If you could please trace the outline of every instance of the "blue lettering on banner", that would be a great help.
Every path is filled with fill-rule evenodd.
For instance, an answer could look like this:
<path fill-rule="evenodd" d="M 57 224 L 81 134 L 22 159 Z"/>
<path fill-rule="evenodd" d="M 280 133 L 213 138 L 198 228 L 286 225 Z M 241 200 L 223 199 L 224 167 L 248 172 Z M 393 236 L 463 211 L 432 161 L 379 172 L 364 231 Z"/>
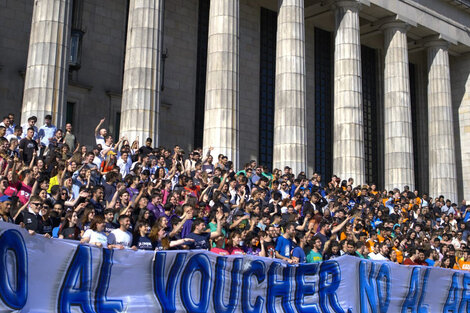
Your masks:
<path fill-rule="evenodd" d="M 216 272 L 214 286 L 213 302 L 215 311 L 219 313 L 231 313 L 235 311 L 240 293 L 241 283 L 241 268 L 243 259 L 239 258 L 233 259 L 231 274 L 231 286 L 229 290 L 229 302 L 227 306 L 224 302 L 224 294 L 226 282 L 225 281 L 225 270 L 227 261 L 227 257 L 217 257 L 216 266 Z"/>
<path fill-rule="evenodd" d="M 58 305 L 58 311 L 61 312 L 67 313 L 71 312 L 71 306 L 80 306 L 84 313 L 94 313 L 92 305 L 92 255 L 90 246 L 78 245 L 75 254 L 66 274 L 64 281 L 60 290 Z M 76 286 L 78 282 L 79 287 Z"/>
<path fill-rule="evenodd" d="M 266 304 L 268 313 L 273 313 L 277 312 L 276 307 L 276 298 L 279 297 L 281 298 L 281 303 L 285 313 L 293 313 L 294 311 L 290 299 L 291 291 L 290 293 L 291 285 L 291 271 L 294 269 L 290 266 L 285 266 L 282 271 L 283 275 L 282 279 L 279 280 L 277 274 L 278 270 L 282 265 L 278 262 L 275 261 L 270 265 L 268 273 L 268 279 L 267 298 L 267 302 Z"/>
<path fill-rule="evenodd" d="M 313 276 L 317 274 L 319 267 L 319 263 L 308 263 L 298 267 L 296 271 L 296 291 L 295 304 L 296 308 L 299 313 L 320 313 L 320 309 L 317 303 L 314 303 L 307 305 L 304 304 L 304 298 L 308 296 L 313 296 L 315 293 L 315 282 L 308 282 L 304 279 L 308 276 Z"/>
<path fill-rule="evenodd" d="M 262 312 L 263 304 L 265 300 L 261 296 L 257 296 L 255 300 L 254 306 L 251 301 L 251 284 L 252 276 L 256 277 L 259 285 L 264 281 L 266 277 L 265 270 L 265 263 L 259 260 L 254 260 L 249 264 L 249 268 L 244 271 L 243 278 L 242 301 L 243 312 L 250 313 Z"/>
<path fill-rule="evenodd" d="M 346 313 L 341 306 L 340 306 L 336 292 L 339 287 L 341 280 L 341 271 L 339 265 L 336 261 L 326 261 L 321 264 L 320 271 L 320 281 L 319 292 L 320 306 L 323 313 L 328 313 L 332 312 L 339 313 Z M 330 311 L 330 305 L 333 310 L 334 311 Z"/>
<path fill-rule="evenodd" d="M 446 302 L 443 309 L 443 313 L 447 313 L 450 312 L 454 313 L 457 312 L 458 306 L 459 296 L 458 298 L 459 288 L 459 283 L 458 283 L 460 275 L 459 273 L 454 273 L 452 277 L 452 279 L 451 283 Z"/>
<path fill-rule="evenodd" d="M 412 268 L 412 272 L 410 280 L 409 289 L 406 297 L 403 303 L 402 308 L 402 313 L 407 313 L 410 309 L 411 313 L 417 313 L 417 308 L 419 289 L 419 280 L 420 268 L 416 267 Z"/>
<path fill-rule="evenodd" d="M 374 278 L 375 270 L 375 263 L 371 262 L 361 261 L 359 264 L 359 274 L 360 296 L 360 301 L 361 313 L 366 313 L 371 309 L 373 313 L 377 313 L 377 309 L 378 307 L 376 299 L 378 298 L 376 282 Z M 369 275 L 367 275 L 366 268 L 367 270 L 367 265 L 370 265 Z"/>
<path fill-rule="evenodd" d="M 27 302 L 28 292 L 28 278 L 27 274 L 28 270 L 28 257 L 24 240 L 20 232 L 16 230 L 11 229 L 5 231 L 0 237 L 0 297 L 4 304 L 15 310 L 19 310 L 23 308 Z M 7 258 L 6 257 L 9 250 L 14 253 L 14 267 L 16 270 L 16 288 L 13 287 L 11 283 L 6 262 Z"/>
<path fill-rule="evenodd" d="M 124 312 L 129 305 L 129 311 L 159 311 L 173 313 L 177 311 L 231 313 L 239 312 L 322 313 L 384 313 L 388 312 L 417 313 L 470 313 L 470 272 L 452 271 L 418 266 L 404 267 L 384 262 L 375 262 L 346 257 L 313 264 L 289 265 L 280 261 L 252 257 L 248 258 L 217 256 L 206 252 L 168 251 L 156 253 L 150 269 L 135 266 L 134 260 L 127 264 L 128 251 L 119 252 L 82 245 L 74 246 L 70 251 L 70 243 L 58 244 L 56 248 L 36 243 L 43 238 L 27 236 L 13 226 L 5 225 L 10 228 L 0 230 L 0 310 L 9 311 L 73 312 L 98 313 Z M 152 280 L 154 297 L 150 300 L 144 283 L 137 286 L 138 290 L 128 291 L 123 281 L 113 276 L 128 270 Z M 31 283 L 44 276 L 57 275 L 63 277 L 62 282 L 47 282 L 43 284 Z M 445 290 L 428 290 L 427 285 L 431 278 L 446 286 Z M 41 267 L 38 263 L 52 261 L 56 265 L 49 268 Z M 51 249 L 60 249 L 66 246 L 62 253 L 50 253 Z M 149 262 L 153 254 L 143 255 Z M 344 275 L 345 271 L 350 271 L 355 275 Z M 128 297 L 133 297 L 131 302 L 126 303 Z M 126 259 L 124 263 L 118 262 L 122 258 Z M 392 296 L 392 273 L 394 286 Z M 116 298 L 108 298 L 108 293 Z M 47 298 L 52 301 L 41 301 Z"/>
<path fill-rule="evenodd" d="M 389 266 L 385 263 L 381 264 L 381 265 L 376 277 L 375 272 L 376 263 L 362 260 L 359 264 L 359 274 L 360 296 L 360 307 L 361 313 L 365 313 L 369 312 L 369 308 L 374 313 L 378 312 L 383 313 L 387 312 L 390 301 L 390 293 L 391 283 Z M 370 271 L 366 271 L 369 264 L 370 266 Z M 385 296 L 383 292 L 384 288 L 386 292 Z M 383 286 L 384 282 L 386 286 Z"/>
<path fill-rule="evenodd" d="M 407 295 L 403 303 L 401 313 L 409 313 L 407 312 L 415 313 L 428 313 L 427 305 L 423 303 L 424 298 L 426 291 L 427 283 L 430 269 L 422 267 L 413 267 L 408 291 Z M 421 284 L 420 281 L 421 272 L 424 272 L 423 278 Z"/>
<path fill-rule="evenodd" d="M 391 295 L 391 281 L 390 268 L 387 263 L 383 263 L 380 268 L 379 272 L 376 279 L 378 292 L 380 312 L 387 312 L 390 303 Z M 385 288 L 386 294 L 385 296 L 381 293 Z M 382 284 L 385 283 L 385 286 Z"/>
<path fill-rule="evenodd" d="M 463 280 L 462 297 L 459 307 L 459 313 L 470 313 L 470 295 L 469 291 L 470 279 L 470 274 L 465 273 L 464 276 Z"/>
<path fill-rule="evenodd" d="M 176 312 L 176 286 L 180 279 L 181 271 L 187 256 L 187 253 L 178 253 L 169 273 L 165 272 L 166 252 L 158 252 L 155 257 L 153 269 L 154 269 L 154 292 L 163 309 L 163 312 L 168 313 L 172 313 Z M 165 282 L 165 277 L 166 279 L 166 285 Z"/>
<path fill-rule="evenodd" d="M 96 291 L 96 311 L 99 313 L 108 313 L 123 312 L 123 302 L 120 300 L 107 300 L 107 292 L 109 287 L 109 283 L 111 275 L 111 270 L 113 263 L 113 255 L 114 251 L 110 249 L 102 249 L 103 253 L 103 259 L 101 267 L 98 284 Z"/>
<path fill-rule="evenodd" d="M 188 312 L 199 312 L 204 313 L 208 311 L 210 301 L 212 278 L 212 273 L 211 262 L 206 254 L 196 254 L 191 257 L 186 266 L 182 275 L 181 284 L 181 297 L 184 306 Z M 196 272 L 199 272 L 201 276 L 199 295 L 200 295 L 199 302 L 195 302 L 192 293 L 192 278 Z"/>
<path fill-rule="evenodd" d="M 418 313 L 428 313 L 428 305 L 427 305 L 423 303 L 425 295 L 426 295 L 427 284 L 430 271 L 429 267 L 428 269 L 427 267 L 425 270 L 422 287 L 421 289 L 421 293 L 418 304 Z"/>

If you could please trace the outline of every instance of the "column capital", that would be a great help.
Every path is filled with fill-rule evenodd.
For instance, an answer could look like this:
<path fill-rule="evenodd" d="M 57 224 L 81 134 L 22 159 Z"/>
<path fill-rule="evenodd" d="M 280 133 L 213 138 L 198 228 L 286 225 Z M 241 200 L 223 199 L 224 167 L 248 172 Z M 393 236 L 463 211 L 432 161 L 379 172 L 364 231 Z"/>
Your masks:
<path fill-rule="evenodd" d="M 331 4 L 332 9 L 344 8 L 349 9 L 353 9 L 359 11 L 361 7 L 361 3 L 360 0 L 333 0 Z"/>
<path fill-rule="evenodd" d="M 403 33 L 407 33 L 409 29 L 413 26 L 406 22 L 392 18 L 393 19 L 386 20 L 381 24 L 379 28 L 384 32 L 388 30 L 399 30 L 403 32 Z"/>
<path fill-rule="evenodd" d="M 450 42 L 442 38 L 441 36 L 437 35 L 436 36 L 432 36 L 424 38 L 424 46 L 428 48 L 434 47 L 439 48 L 441 48 L 445 50 L 448 50 L 450 45 Z"/>

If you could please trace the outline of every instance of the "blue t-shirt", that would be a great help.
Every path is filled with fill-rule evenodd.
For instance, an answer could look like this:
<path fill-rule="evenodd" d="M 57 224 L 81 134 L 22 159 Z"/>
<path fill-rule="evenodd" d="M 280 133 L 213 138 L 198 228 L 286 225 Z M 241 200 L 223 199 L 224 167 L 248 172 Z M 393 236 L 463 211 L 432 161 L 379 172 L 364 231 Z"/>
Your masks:
<path fill-rule="evenodd" d="M 287 258 L 290 258 L 291 256 L 291 252 L 293 247 L 293 243 L 291 239 L 286 239 L 285 237 L 281 236 L 279 236 L 277 240 L 276 249 L 281 255 Z"/>
<path fill-rule="evenodd" d="M 294 248 L 292 254 L 293 257 L 297 257 L 299 259 L 299 263 L 305 263 L 306 256 L 304 250 L 300 247 L 298 246 Z"/>
<path fill-rule="evenodd" d="M 209 247 L 209 242 L 211 234 L 208 232 L 200 234 L 190 233 L 184 238 L 189 238 L 194 239 L 194 242 L 188 244 L 190 248 L 190 249 L 194 249 L 209 250 L 210 246 Z"/>
<path fill-rule="evenodd" d="M 150 239 L 146 236 L 136 236 L 134 239 L 133 246 L 135 246 L 140 250 L 154 250 L 154 247 Z"/>

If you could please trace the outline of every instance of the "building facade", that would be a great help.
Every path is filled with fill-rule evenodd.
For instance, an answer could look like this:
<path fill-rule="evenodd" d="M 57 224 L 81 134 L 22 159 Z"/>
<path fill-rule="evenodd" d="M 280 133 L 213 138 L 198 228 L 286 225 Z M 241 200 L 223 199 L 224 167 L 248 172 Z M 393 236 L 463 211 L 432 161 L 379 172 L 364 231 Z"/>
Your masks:
<path fill-rule="evenodd" d="M 195 147 L 214 147 L 214 154 L 224 153 L 239 166 L 254 158 L 271 167 L 291 166 L 294 171 L 319 172 L 327 179 L 333 174 L 388 189 L 407 185 L 435 196 L 443 194 L 455 201 L 470 197 L 470 0 L 121 0 L 24 0 L 16 1 L 0 0 L 0 108 L 4 113 L 13 112 L 23 123 L 30 115 L 36 115 L 40 124 L 46 114 L 52 114 L 54 123 L 61 127 L 71 121 L 82 144 L 93 145 L 93 130 L 101 118 L 106 117 L 105 125 L 112 134 L 142 141 L 150 135 L 158 145 L 169 146 L 178 144 L 187 149 Z"/>

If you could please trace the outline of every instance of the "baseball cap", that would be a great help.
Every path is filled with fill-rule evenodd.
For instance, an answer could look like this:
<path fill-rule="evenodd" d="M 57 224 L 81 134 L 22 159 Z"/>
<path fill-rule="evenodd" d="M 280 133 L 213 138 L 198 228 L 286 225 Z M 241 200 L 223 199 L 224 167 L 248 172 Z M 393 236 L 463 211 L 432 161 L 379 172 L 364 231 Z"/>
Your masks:
<path fill-rule="evenodd" d="M 12 201 L 11 197 L 7 196 L 8 195 L 4 195 L 0 197 L 0 203 L 2 203 L 8 201 Z"/>

